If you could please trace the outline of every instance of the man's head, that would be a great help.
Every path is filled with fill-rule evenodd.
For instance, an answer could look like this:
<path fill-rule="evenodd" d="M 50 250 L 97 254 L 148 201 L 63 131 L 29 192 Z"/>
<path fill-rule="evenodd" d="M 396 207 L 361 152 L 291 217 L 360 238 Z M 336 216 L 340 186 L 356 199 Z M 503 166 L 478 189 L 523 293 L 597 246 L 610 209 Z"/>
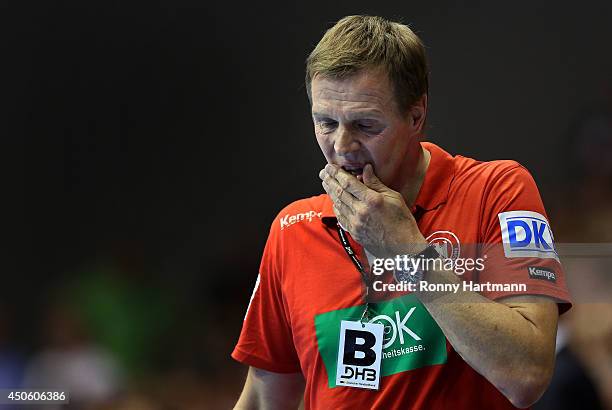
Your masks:
<path fill-rule="evenodd" d="M 342 19 L 326 33 L 307 59 L 306 85 L 311 105 L 317 140 L 328 162 L 342 166 L 356 175 L 360 174 L 366 163 L 371 163 L 378 177 L 391 188 L 399 190 L 415 171 L 421 151 L 418 142 L 423 130 L 427 108 L 427 95 L 428 89 L 427 66 L 423 44 L 407 26 L 378 17 L 362 16 L 350 16 Z"/>
<path fill-rule="evenodd" d="M 382 68 L 390 80 L 399 113 L 404 113 L 423 95 L 428 94 L 428 71 L 424 45 L 415 33 L 408 27 L 400 23 L 389 21 L 381 17 L 367 16 L 347 16 L 338 21 L 333 27 L 328 30 L 307 59 L 306 76 L 306 90 L 312 104 L 311 82 L 316 75 L 334 78 L 345 78 L 365 69 Z"/>

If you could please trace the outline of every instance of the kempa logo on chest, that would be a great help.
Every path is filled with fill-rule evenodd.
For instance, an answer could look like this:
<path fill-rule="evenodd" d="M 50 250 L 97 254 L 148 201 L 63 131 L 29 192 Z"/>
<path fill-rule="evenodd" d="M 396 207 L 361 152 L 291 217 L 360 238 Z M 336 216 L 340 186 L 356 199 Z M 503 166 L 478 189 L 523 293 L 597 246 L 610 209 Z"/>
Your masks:
<path fill-rule="evenodd" d="M 283 217 L 279 219 L 280 223 L 280 228 L 281 230 L 296 223 L 304 221 L 312 222 L 313 218 L 317 217 L 321 219 L 322 212 L 308 211 L 308 212 L 293 214 L 287 214 Z"/>

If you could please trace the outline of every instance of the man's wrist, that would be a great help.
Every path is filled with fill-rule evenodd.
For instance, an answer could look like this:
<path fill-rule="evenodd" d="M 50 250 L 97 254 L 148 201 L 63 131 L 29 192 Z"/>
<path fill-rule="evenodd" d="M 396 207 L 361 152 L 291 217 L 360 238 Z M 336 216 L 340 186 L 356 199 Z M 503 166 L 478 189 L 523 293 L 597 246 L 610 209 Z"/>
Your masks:
<path fill-rule="evenodd" d="M 403 269 L 397 269 L 394 271 L 394 275 L 397 282 L 404 282 L 417 283 L 425 279 L 426 272 L 429 271 L 430 260 L 434 260 L 440 258 L 440 254 L 436 249 L 434 245 L 426 244 L 419 253 L 411 254 L 405 254 L 403 257 L 411 263 Z"/>
<path fill-rule="evenodd" d="M 389 257 L 394 257 L 397 255 L 405 255 L 409 256 L 416 255 L 426 250 L 430 244 L 429 244 L 425 238 L 419 231 L 413 233 L 411 232 L 408 238 L 404 238 L 399 244 L 390 249 Z"/>

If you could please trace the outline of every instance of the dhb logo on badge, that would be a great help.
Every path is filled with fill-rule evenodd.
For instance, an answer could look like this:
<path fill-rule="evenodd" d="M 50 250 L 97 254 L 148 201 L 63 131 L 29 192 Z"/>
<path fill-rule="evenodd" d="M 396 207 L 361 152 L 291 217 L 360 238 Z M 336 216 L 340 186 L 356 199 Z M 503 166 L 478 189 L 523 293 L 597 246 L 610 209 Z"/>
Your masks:
<path fill-rule="evenodd" d="M 359 321 L 350 321 L 344 320 L 341 322 L 336 377 L 336 385 L 378 390 L 381 375 L 380 369 L 382 354 L 382 349 L 384 325 L 375 323 L 363 323 Z"/>
<path fill-rule="evenodd" d="M 521 257 L 528 257 L 551 258 L 558 261 L 558 255 L 554 245 L 554 238 L 548 222 L 544 216 L 536 212 L 528 211 L 511 211 L 498 214 L 500 224 L 505 256 L 508 258 Z"/>

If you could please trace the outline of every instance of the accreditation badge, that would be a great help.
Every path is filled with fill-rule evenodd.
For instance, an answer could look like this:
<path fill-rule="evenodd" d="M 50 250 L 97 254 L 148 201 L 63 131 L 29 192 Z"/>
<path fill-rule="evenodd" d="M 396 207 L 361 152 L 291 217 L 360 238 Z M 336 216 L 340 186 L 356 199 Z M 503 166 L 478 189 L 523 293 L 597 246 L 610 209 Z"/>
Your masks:
<path fill-rule="evenodd" d="M 366 389 L 378 390 L 381 376 L 381 364 L 384 326 L 379 323 L 367 323 L 360 321 L 341 320 L 337 362 L 336 385 Z"/>

